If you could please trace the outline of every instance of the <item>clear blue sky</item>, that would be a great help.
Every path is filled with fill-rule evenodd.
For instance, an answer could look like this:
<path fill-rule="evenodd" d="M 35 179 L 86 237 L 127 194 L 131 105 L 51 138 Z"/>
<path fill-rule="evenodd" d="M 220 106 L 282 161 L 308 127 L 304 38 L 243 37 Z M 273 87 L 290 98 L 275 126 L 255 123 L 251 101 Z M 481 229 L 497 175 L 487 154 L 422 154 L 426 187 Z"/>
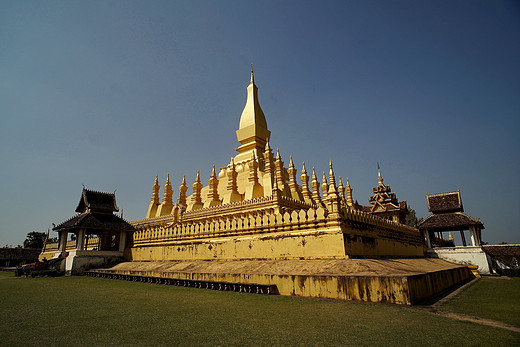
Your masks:
<path fill-rule="evenodd" d="M 484 241 L 520 243 L 520 119 L 520 6 L 518 1 L 160 1 L 0 1 L 0 245 L 20 245 L 29 231 L 44 231 L 74 215 L 83 184 L 92 190 L 115 191 L 126 220 L 144 219 L 156 173 L 162 186 L 168 172 L 172 177 L 175 197 L 183 174 L 191 187 L 198 168 L 205 183 L 213 165 L 226 166 L 238 145 L 235 134 L 246 97 L 250 66 L 253 62 L 260 100 L 270 129 L 272 147 L 278 147 L 286 164 L 291 154 L 295 162 L 324 172 L 331 158 L 337 175 L 350 179 L 355 198 L 365 205 L 377 180 L 376 162 L 380 162 L 385 182 L 422 217 L 428 216 L 425 195 L 461 189 L 465 212 L 484 221 Z"/>

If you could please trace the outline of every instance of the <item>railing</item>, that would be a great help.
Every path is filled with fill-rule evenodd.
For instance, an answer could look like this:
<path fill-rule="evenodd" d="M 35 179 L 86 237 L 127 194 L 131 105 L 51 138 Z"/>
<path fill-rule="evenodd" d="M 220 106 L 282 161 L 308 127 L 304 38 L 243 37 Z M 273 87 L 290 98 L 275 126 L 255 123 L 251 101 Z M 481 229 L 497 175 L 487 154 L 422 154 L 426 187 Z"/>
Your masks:
<path fill-rule="evenodd" d="M 275 295 L 279 294 L 278 290 L 276 285 L 267 284 L 245 283 L 222 282 L 216 281 L 193 280 L 187 279 L 177 279 L 165 277 L 149 276 L 144 275 L 126 274 L 111 273 L 107 272 L 87 271 L 84 275 L 92 277 L 123 280 L 137 282 L 178 286 L 185 287 L 205 289 L 237 292 L 258 294 Z"/>
<path fill-rule="evenodd" d="M 422 242 L 422 237 L 417 229 L 356 210 L 345 208 L 341 210 L 339 219 L 330 219 L 327 211 L 322 207 L 282 213 L 275 213 L 263 211 L 252 211 L 231 215 L 202 218 L 172 223 L 160 222 L 153 226 L 148 225 L 140 227 L 132 234 L 132 242 L 136 245 L 143 243 L 192 239 L 258 233 L 298 230 L 311 226 L 315 228 L 333 221 L 341 222 L 359 230 L 373 231 L 377 230 L 380 236 L 401 241 Z"/>

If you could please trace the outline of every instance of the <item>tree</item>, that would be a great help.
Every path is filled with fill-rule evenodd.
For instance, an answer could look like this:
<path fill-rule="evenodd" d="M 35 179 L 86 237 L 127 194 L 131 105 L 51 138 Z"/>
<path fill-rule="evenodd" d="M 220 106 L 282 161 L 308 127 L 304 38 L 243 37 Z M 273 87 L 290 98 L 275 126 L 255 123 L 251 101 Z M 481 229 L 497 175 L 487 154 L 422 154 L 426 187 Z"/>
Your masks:
<path fill-rule="evenodd" d="M 406 215 L 405 224 L 412 227 L 416 227 L 416 226 L 419 221 L 416 216 L 416 214 L 415 210 L 408 207 L 408 214 Z"/>
<path fill-rule="evenodd" d="M 44 232 L 39 232 L 33 231 L 29 233 L 28 232 L 26 240 L 23 243 L 24 248 L 37 248 L 39 249 L 43 248 L 44 242 L 46 237 L 46 233 Z"/>

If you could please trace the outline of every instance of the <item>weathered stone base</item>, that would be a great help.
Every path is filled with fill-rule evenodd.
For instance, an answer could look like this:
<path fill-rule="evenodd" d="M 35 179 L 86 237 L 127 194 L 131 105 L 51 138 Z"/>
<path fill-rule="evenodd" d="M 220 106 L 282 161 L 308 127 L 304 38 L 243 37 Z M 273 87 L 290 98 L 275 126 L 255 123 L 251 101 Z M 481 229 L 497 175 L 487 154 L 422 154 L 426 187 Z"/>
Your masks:
<path fill-rule="evenodd" d="M 487 255 L 480 246 L 468 246 L 466 247 L 437 247 L 432 249 L 428 249 L 427 254 L 432 257 L 443 259 L 451 262 L 468 266 L 471 265 L 477 266 L 479 274 L 487 275 L 491 274 L 491 269 L 489 265 L 490 262 Z"/>
<path fill-rule="evenodd" d="M 271 285 L 276 285 L 278 292 L 282 295 L 326 298 L 404 304 L 415 304 L 472 277 L 471 271 L 467 267 L 454 264 L 438 259 L 333 259 L 329 260 L 286 260 L 200 261 L 154 262 L 125 262 L 111 268 L 94 270 L 99 272 L 158 277 L 165 278 L 234 283 L 249 283 Z"/>
<path fill-rule="evenodd" d="M 64 271 L 66 276 L 75 275 L 82 275 L 86 271 L 93 268 L 97 268 L 105 266 L 123 261 L 123 252 L 111 251 L 78 251 L 74 250 L 69 252 L 68 256 L 62 264 L 64 264 Z"/>

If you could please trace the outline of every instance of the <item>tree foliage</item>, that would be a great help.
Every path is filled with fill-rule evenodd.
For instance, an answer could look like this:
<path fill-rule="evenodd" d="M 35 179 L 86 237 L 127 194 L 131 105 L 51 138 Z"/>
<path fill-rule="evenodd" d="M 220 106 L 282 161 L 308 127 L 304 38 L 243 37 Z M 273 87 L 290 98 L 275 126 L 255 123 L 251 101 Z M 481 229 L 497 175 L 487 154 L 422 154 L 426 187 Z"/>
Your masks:
<path fill-rule="evenodd" d="M 39 248 L 39 249 L 43 248 L 44 242 L 46 237 L 46 233 L 44 232 L 40 232 L 32 231 L 27 234 L 27 238 L 26 239 L 23 243 L 24 248 Z"/>
<path fill-rule="evenodd" d="M 424 219 L 422 218 L 418 219 L 416 215 L 416 214 L 415 210 L 409 207 L 408 208 L 409 213 L 407 215 L 405 220 L 405 224 L 412 227 L 416 227 L 418 223 L 419 223 Z"/>

